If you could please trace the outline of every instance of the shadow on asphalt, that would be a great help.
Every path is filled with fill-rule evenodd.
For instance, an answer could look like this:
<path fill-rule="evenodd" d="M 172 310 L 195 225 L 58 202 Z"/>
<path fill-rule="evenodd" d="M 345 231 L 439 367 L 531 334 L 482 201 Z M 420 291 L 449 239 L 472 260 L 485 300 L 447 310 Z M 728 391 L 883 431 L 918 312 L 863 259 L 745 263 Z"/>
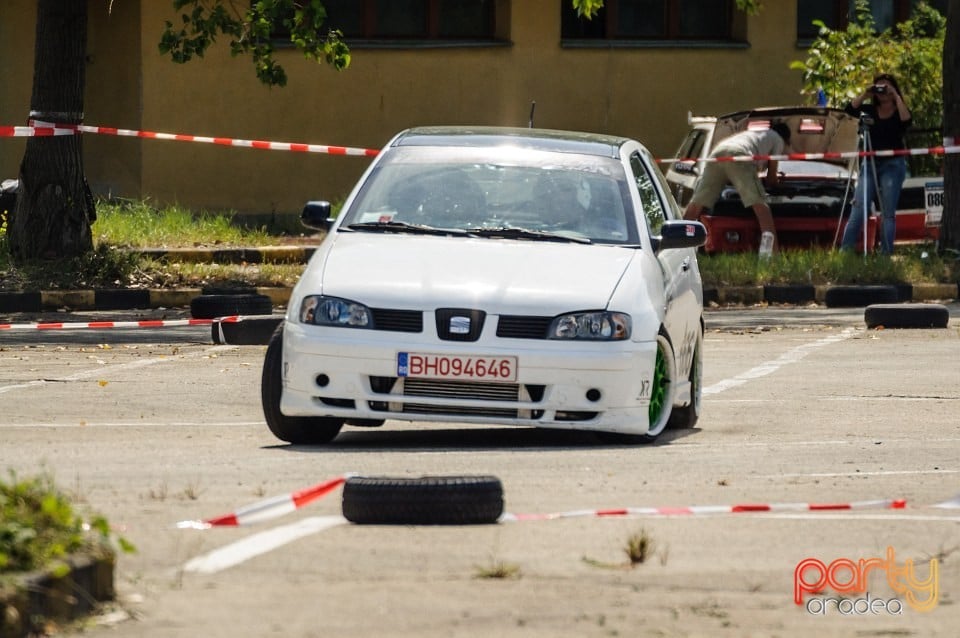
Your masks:
<path fill-rule="evenodd" d="M 333 454 L 374 449 L 378 452 L 440 452 L 474 450 L 498 451 L 503 450 L 536 452 L 551 449 L 578 449 L 587 448 L 629 450 L 638 452 L 663 446 L 700 432 L 699 428 L 666 430 L 654 444 L 611 443 L 590 432 L 516 426 L 497 427 L 465 425 L 461 428 L 438 428 L 412 424 L 409 429 L 396 429 L 382 430 L 377 428 L 361 429 L 346 429 L 331 443 L 317 446 L 295 445 L 279 443 L 265 448 L 283 451 Z"/>

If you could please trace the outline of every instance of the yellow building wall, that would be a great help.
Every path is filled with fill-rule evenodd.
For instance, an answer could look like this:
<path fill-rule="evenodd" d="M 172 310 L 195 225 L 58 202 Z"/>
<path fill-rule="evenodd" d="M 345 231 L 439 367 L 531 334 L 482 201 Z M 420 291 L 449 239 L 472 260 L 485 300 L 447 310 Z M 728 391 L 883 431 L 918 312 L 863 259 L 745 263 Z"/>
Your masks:
<path fill-rule="evenodd" d="M 87 124 L 185 134 L 377 148 L 405 127 L 430 124 L 527 125 L 532 100 L 536 102 L 535 126 L 620 134 L 641 139 L 657 157 L 671 157 L 686 129 L 686 113 L 717 114 L 758 106 L 800 103 L 800 74 L 787 66 L 806 52 L 796 47 L 796 1 L 765 3 L 763 13 L 745 19 L 746 46 L 723 48 L 561 48 L 559 0 L 500 0 L 508 9 L 509 42 L 500 46 L 465 48 L 354 49 L 351 67 L 342 73 L 305 59 L 293 49 L 277 54 L 290 76 L 286 88 L 268 88 L 260 84 L 248 59 L 230 57 L 226 40 L 219 43 L 202 58 L 181 66 L 160 55 L 157 46 L 164 21 L 175 18 L 169 2 L 114 2 L 113 14 L 107 15 L 102 0 L 91 0 L 86 116 Z M 245 149 L 193 143 L 89 135 L 84 142 L 87 175 L 96 193 L 148 199 L 158 204 L 177 203 L 196 210 L 234 210 L 245 213 L 296 213 L 307 199 L 341 200 L 370 161 L 366 158 Z M 0 123 L 22 123 L 28 108 L 32 68 L 33 3 L 27 0 L 4 0 L 4 17 L 11 10 L 30 27 L 15 33 L 16 48 L 0 39 L 0 64 L 6 73 L 11 54 L 21 57 L 11 87 L 0 94 Z M 0 168 L 12 177 L 19 161 L 18 140 L 1 140 Z"/>

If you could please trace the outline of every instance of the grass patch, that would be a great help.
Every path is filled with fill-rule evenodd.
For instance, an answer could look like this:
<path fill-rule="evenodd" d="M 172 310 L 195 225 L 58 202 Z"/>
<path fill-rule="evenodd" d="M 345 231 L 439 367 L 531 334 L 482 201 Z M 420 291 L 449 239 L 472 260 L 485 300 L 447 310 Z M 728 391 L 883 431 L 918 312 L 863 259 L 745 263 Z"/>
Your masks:
<path fill-rule="evenodd" d="M 764 261 L 753 253 L 701 255 L 698 260 L 705 287 L 742 286 L 772 284 L 804 284 L 809 285 L 852 284 L 943 283 L 956 283 L 960 278 L 960 262 L 953 256 L 938 255 L 931 246 L 911 246 L 898 248 L 893 257 L 876 254 L 865 255 L 850 252 L 815 248 L 807 250 L 785 250 Z"/>
<path fill-rule="evenodd" d="M 16 266 L 10 263 L 6 234 L 0 226 L 0 291 L 99 288 L 134 288 L 292 286 L 303 271 L 303 264 L 215 264 L 163 263 L 128 251 L 137 248 L 244 247 L 278 245 L 288 243 L 319 243 L 319 238 L 305 231 L 294 217 L 288 215 L 257 225 L 249 218 L 231 213 L 195 213 L 177 206 L 157 208 L 146 202 L 101 202 L 97 204 L 98 218 L 93 227 L 95 250 L 82 258 Z M 829 285 L 836 284 L 957 283 L 960 279 L 960 261 L 956 253 L 939 256 L 932 246 L 898 247 L 895 256 L 867 255 L 816 248 L 808 250 L 787 250 L 763 261 L 754 253 L 700 255 L 699 264 L 705 288 L 775 284 Z"/>
<path fill-rule="evenodd" d="M 285 236 L 270 235 L 265 226 L 249 227 L 241 219 L 232 213 L 194 213 L 178 206 L 156 209 L 145 202 L 111 203 L 100 202 L 97 207 L 97 219 L 93 226 L 94 240 L 97 245 L 106 244 L 116 247 L 151 248 L 164 248 L 233 245 L 254 246 L 280 244 Z"/>

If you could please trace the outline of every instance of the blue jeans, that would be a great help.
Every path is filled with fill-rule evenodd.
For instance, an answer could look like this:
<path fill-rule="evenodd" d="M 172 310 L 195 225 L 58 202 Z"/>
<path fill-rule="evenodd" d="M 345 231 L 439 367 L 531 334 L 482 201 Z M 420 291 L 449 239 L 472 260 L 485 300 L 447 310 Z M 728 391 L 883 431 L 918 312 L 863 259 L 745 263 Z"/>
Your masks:
<path fill-rule="evenodd" d="M 903 183 L 906 176 L 906 160 L 904 157 L 874 158 L 881 202 L 881 212 L 880 253 L 891 254 L 893 250 L 896 223 L 895 215 Z M 874 175 L 868 163 L 864 162 L 859 173 L 852 210 L 842 238 L 841 249 L 853 249 L 863 232 L 864 210 L 864 190 L 866 190 L 867 202 L 872 201 L 877 193 L 873 183 Z"/>

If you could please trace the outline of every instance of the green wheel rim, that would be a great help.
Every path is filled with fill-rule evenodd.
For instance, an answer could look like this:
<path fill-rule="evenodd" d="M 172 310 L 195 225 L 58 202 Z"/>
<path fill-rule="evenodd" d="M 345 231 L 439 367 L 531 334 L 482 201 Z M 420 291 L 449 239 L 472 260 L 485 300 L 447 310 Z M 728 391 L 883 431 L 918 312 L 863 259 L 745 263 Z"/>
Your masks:
<path fill-rule="evenodd" d="M 658 345 L 655 363 L 649 407 L 649 422 L 651 427 L 658 424 L 664 408 L 665 398 L 667 393 L 668 377 L 666 371 L 666 363 L 663 351 L 662 346 Z"/>

